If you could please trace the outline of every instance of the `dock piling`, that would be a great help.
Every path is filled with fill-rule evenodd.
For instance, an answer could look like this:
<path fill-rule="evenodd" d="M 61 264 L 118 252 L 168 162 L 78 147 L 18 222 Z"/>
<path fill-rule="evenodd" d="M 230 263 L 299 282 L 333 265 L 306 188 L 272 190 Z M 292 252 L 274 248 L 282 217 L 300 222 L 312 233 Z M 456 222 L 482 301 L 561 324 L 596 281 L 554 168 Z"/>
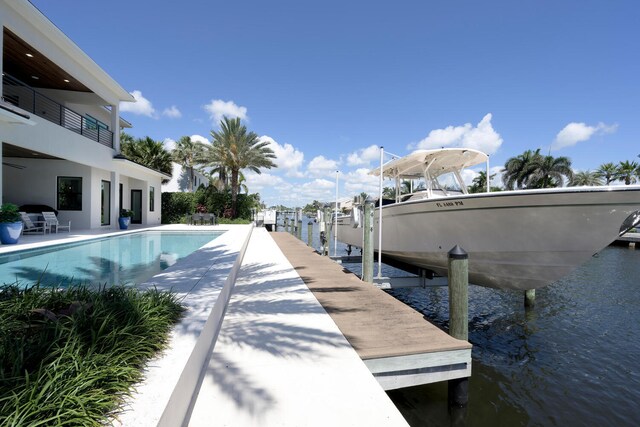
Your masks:
<path fill-rule="evenodd" d="M 324 207 L 323 217 L 324 225 L 325 225 L 324 230 L 323 253 L 323 255 L 328 256 L 329 254 L 330 246 L 329 239 L 331 235 L 331 207 Z"/>
<path fill-rule="evenodd" d="M 535 289 L 528 289 L 530 290 L 525 290 L 525 294 L 524 303 L 526 308 L 531 308 L 535 306 Z"/>
<path fill-rule="evenodd" d="M 313 235 L 313 222 L 311 221 L 309 221 L 307 225 L 307 243 L 309 247 L 312 247 Z"/>
<path fill-rule="evenodd" d="M 449 311 L 449 334 L 453 337 L 462 340 L 468 340 L 468 255 L 465 250 L 457 245 L 448 252 Z M 448 394 L 449 406 L 465 407 L 468 402 L 468 378 L 459 378 L 448 381 Z"/>
<path fill-rule="evenodd" d="M 373 283 L 374 259 L 373 237 L 374 215 L 374 206 L 372 202 L 366 201 L 364 208 L 363 231 L 364 232 L 362 258 L 362 280 L 369 283 Z"/>

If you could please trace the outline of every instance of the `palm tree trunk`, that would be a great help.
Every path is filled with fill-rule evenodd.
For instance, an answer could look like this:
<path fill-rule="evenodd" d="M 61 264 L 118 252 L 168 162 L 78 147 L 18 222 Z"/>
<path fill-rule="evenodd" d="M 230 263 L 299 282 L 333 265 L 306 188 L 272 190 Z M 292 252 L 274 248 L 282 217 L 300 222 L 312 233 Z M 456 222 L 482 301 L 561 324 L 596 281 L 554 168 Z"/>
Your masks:
<path fill-rule="evenodd" d="M 231 202 L 232 218 L 236 218 L 236 214 L 238 190 L 238 179 L 239 171 L 234 168 L 231 172 L 231 195 L 232 197 Z"/>
<path fill-rule="evenodd" d="M 193 167 L 190 166 L 188 167 L 189 171 L 189 190 L 192 194 L 193 192 Z"/>

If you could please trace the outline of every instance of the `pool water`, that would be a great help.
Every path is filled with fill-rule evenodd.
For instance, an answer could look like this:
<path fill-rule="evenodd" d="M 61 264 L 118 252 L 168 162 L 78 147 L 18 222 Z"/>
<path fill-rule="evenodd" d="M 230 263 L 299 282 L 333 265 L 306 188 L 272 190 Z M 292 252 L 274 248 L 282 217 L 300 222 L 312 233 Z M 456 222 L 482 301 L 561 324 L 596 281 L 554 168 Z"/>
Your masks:
<path fill-rule="evenodd" d="M 10 284 L 30 285 L 38 282 L 43 285 L 52 285 L 61 286 L 80 283 L 105 284 L 123 284 L 142 283 L 224 233 L 222 232 L 186 232 L 148 231 L 84 242 L 52 246 L 39 249 L 29 250 L 0 255 L 0 284 Z"/>

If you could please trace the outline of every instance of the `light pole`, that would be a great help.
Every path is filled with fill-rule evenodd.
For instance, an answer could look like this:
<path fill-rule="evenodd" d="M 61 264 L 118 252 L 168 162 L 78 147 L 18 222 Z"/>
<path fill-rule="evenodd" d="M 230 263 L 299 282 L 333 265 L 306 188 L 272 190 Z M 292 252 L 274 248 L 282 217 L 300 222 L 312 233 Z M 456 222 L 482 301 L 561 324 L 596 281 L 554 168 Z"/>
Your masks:
<path fill-rule="evenodd" d="M 335 209 L 334 234 L 334 257 L 338 256 L 337 255 L 337 230 L 338 222 L 337 224 L 338 210 L 338 199 L 339 193 L 338 189 L 339 177 L 339 170 L 337 170 L 336 173 L 336 188 Z"/>

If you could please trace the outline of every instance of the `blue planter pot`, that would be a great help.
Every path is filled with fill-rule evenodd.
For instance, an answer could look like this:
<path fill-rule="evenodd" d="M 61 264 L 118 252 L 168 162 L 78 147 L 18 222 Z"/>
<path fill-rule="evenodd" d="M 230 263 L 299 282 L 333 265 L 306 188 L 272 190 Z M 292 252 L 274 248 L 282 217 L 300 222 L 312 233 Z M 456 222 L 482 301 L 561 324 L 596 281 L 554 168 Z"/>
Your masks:
<path fill-rule="evenodd" d="M 124 230 L 128 229 L 128 227 L 130 223 L 130 217 L 120 217 L 118 220 L 120 229 Z"/>
<path fill-rule="evenodd" d="M 4 244 L 15 244 L 17 243 L 23 227 L 23 224 L 20 220 L 19 222 L 9 223 L 0 223 L 0 241 Z"/>

